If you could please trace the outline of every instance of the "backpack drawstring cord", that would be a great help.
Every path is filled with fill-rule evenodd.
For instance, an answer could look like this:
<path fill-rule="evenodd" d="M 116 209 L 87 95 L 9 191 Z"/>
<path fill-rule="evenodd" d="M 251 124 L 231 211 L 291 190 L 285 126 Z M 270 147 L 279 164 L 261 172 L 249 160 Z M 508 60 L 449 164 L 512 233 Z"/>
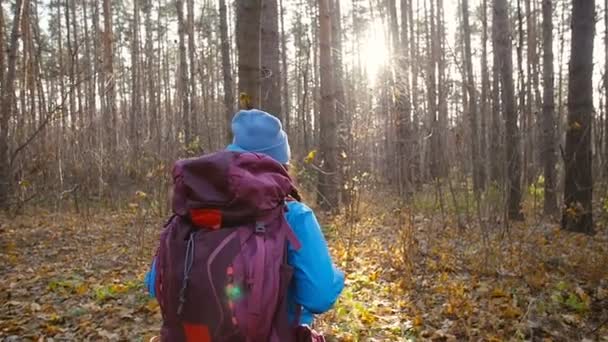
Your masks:
<path fill-rule="evenodd" d="M 196 232 L 190 234 L 187 244 L 184 266 L 184 275 L 182 283 L 182 287 L 180 291 L 179 298 L 179 304 L 177 312 L 177 316 L 181 316 L 183 311 L 183 307 L 186 302 L 186 290 L 188 286 L 188 282 L 194 259 L 195 239 Z"/>

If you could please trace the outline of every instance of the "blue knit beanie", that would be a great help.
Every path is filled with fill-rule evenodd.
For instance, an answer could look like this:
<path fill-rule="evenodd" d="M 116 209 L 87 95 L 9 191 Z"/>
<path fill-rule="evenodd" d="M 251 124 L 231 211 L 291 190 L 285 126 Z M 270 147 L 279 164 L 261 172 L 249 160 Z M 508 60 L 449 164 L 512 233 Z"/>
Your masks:
<path fill-rule="evenodd" d="M 227 147 L 227 150 L 234 151 L 244 151 L 262 153 L 271 157 L 282 164 L 288 164 L 290 157 L 290 149 L 287 135 L 282 128 L 282 125 L 279 119 L 261 110 L 253 109 L 239 111 L 233 118 L 232 123 L 233 143 Z"/>

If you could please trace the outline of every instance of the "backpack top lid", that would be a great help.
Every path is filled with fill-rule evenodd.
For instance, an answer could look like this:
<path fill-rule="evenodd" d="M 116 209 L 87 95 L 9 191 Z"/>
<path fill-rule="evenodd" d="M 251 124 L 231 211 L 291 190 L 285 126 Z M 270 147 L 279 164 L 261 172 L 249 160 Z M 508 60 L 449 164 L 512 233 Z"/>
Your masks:
<path fill-rule="evenodd" d="M 299 200 L 297 192 L 286 169 L 274 159 L 262 154 L 243 152 L 222 151 L 195 158 L 185 159 L 176 162 L 173 169 L 174 192 L 173 197 L 173 210 L 175 214 L 182 216 L 188 216 L 192 210 L 201 209 L 211 209 L 221 212 L 221 220 L 222 226 L 231 226 L 262 217 L 282 205 L 289 195 Z"/>

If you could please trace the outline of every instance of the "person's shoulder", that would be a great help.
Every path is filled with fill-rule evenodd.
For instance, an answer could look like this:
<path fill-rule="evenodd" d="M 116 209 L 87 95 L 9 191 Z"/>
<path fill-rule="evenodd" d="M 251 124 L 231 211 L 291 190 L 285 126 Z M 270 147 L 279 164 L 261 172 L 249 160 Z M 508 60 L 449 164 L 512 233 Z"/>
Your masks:
<path fill-rule="evenodd" d="M 292 220 L 301 217 L 305 215 L 313 214 L 313 210 L 305 204 L 301 202 L 297 201 L 291 201 L 287 202 L 287 216 L 288 220 Z"/>

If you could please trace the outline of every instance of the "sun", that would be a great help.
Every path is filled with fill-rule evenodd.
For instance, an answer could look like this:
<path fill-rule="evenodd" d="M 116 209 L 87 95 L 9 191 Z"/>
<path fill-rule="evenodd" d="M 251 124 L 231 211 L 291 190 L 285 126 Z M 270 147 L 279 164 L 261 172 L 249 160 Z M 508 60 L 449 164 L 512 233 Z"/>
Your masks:
<path fill-rule="evenodd" d="M 362 63 L 365 69 L 368 81 L 371 85 L 375 84 L 382 69 L 388 64 L 390 55 L 390 48 L 385 30 L 385 23 L 378 19 L 371 21 L 364 33 L 361 48 Z"/>

